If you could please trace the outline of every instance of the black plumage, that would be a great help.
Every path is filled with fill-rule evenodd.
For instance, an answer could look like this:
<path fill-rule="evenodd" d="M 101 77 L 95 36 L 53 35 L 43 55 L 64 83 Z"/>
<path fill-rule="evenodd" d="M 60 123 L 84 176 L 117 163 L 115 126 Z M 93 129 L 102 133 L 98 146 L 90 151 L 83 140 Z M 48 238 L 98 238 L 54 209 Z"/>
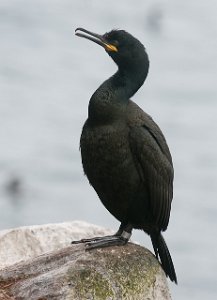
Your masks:
<path fill-rule="evenodd" d="M 102 46 L 117 65 L 119 70 L 98 88 L 90 99 L 88 110 L 88 118 L 85 123 L 81 135 L 80 144 L 83 168 L 90 183 L 94 188 L 102 202 L 109 212 L 121 222 L 118 232 L 113 236 L 85 240 L 88 249 L 113 245 L 125 244 L 129 239 L 133 228 L 144 230 L 151 238 L 156 257 L 160 257 L 161 264 L 167 276 L 173 281 L 177 282 L 176 274 L 170 254 L 161 232 L 166 230 L 168 225 L 173 194 L 173 166 L 170 152 L 163 134 L 152 118 L 130 99 L 143 84 L 147 76 L 149 68 L 149 60 L 144 46 L 134 37 L 125 31 L 121 30 L 114 30 L 103 35 L 95 34 L 79 27 L 76 31 L 77 36 L 84 37 Z"/>

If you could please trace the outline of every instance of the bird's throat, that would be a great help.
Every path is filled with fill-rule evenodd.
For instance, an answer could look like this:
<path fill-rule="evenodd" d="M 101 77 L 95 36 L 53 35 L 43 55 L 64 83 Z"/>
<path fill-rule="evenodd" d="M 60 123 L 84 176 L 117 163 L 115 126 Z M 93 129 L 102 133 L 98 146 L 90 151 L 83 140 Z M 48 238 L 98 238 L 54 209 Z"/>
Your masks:
<path fill-rule="evenodd" d="M 138 90 L 143 84 L 146 78 L 147 74 L 144 70 L 138 72 L 138 71 L 133 72 L 131 69 L 130 72 L 118 70 L 115 74 L 103 83 L 95 92 L 92 96 L 89 103 L 88 114 L 88 118 L 91 123 L 99 125 L 100 124 L 104 125 L 121 119 L 124 114 L 129 100 Z"/>
<path fill-rule="evenodd" d="M 143 84 L 146 78 L 147 74 L 142 70 L 134 70 L 136 71 L 132 70 L 130 72 L 126 70 L 118 70 L 109 80 L 113 89 L 115 92 L 120 94 L 120 99 L 124 98 L 128 101 L 134 95 Z"/>

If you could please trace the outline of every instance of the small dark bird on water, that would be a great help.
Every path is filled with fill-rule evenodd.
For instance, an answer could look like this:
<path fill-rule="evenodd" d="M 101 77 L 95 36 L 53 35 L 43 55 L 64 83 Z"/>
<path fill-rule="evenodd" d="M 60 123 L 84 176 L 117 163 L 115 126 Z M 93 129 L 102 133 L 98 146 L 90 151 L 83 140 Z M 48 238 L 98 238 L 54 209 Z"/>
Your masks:
<path fill-rule="evenodd" d="M 143 84 L 147 76 L 149 68 L 149 60 L 145 49 L 141 42 L 124 30 L 113 30 L 103 35 L 96 34 L 81 28 L 76 28 L 76 35 L 90 40 L 102 46 L 118 67 L 118 71 L 101 85 L 94 93 L 89 101 L 88 118 L 83 127 L 80 142 L 83 169 L 90 183 L 94 188 L 102 202 L 109 212 L 122 223 L 115 235 L 71 242 L 75 244 L 81 242 L 86 243 L 86 249 L 126 244 L 130 238 L 133 228 L 142 230 L 150 236 L 156 256 L 160 261 L 165 274 L 177 284 L 176 274 L 170 253 L 161 232 L 166 230 L 168 225 L 173 194 L 173 166 L 170 152 L 163 134 L 152 118 L 130 99 Z"/>

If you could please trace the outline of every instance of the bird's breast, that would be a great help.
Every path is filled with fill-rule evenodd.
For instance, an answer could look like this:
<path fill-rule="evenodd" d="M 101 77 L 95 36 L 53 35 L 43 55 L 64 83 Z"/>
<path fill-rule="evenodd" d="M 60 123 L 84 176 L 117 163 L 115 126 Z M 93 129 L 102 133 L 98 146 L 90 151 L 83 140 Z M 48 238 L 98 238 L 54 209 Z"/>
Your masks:
<path fill-rule="evenodd" d="M 103 126 L 90 126 L 88 120 L 83 127 L 80 143 L 83 168 L 86 175 L 102 201 L 109 211 L 119 219 L 123 217 L 116 214 L 120 212 L 124 215 L 128 209 L 126 203 L 126 199 L 131 197 L 131 193 L 135 193 L 136 189 L 139 184 L 139 176 L 134 164 L 128 140 L 129 130 L 125 123 L 120 122 L 116 122 L 112 124 Z"/>
<path fill-rule="evenodd" d="M 103 84 L 100 88 L 98 88 L 92 96 L 89 102 L 88 111 L 88 116 L 89 122 L 98 126 L 105 125 L 113 124 L 115 122 L 123 118 L 124 118 L 126 110 L 127 102 L 120 97 L 119 96 L 115 90 L 111 91 L 106 85 L 106 88 Z"/>
<path fill-rule="evenodd" d="M 113 175 L 117 169 L 119 170 L 124 168 L 124 166 L 128 164 L 131 156 L 128 138 L 129 132 L 127 127 L 121 122 L 116 122 L 112 124 L 107 125 L 95 126 L 89 125 L 88 120 L 84 125 L 83 129 L 80 142 L 82 161 L 86 175 L 92 174 L 93 177 L 100 172 L 104 171 L 108 177 Z M 99 176 L 103 176 L 102 172 Z"/>

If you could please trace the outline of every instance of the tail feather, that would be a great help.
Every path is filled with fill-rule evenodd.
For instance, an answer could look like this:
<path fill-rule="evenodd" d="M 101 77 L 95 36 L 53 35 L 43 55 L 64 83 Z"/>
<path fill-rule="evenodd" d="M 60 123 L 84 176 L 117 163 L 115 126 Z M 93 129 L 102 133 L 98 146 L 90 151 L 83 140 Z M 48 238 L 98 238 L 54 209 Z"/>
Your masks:
<path fill-rule="evenodd" d="M 162 267 L 167 277 L 168 276 L 172 282 L 173 280 L 177 285 L 177 279 L 175 270 L 171 256 L 169 250 L 163 237 L 161 233 L 153 233 L 152 232 L 151 237 L 152 242 L 156 257 L 160 257 L 160 261 L 162 265 Z"/>

